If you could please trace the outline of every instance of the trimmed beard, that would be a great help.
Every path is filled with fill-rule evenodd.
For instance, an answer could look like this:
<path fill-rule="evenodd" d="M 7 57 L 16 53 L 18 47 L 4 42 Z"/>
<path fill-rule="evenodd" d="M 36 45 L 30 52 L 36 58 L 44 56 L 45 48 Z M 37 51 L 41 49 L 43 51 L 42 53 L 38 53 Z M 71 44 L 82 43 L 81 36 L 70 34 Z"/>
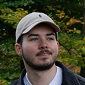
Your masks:
<path fill-rule="evenodd" d="M 53 61 L 49 63 L 42 65 L 44 64 L 37 64 L 33 63 L 33 61 L 32 60 L 25 57 L 23 50 L 22 51 L 22 56 L 28 66 L 29 66 L 33 69 L 39 71 L 44 71 L 49 69 L 53 66 L 56 61 L 56 56 L 55 56 Z"/>

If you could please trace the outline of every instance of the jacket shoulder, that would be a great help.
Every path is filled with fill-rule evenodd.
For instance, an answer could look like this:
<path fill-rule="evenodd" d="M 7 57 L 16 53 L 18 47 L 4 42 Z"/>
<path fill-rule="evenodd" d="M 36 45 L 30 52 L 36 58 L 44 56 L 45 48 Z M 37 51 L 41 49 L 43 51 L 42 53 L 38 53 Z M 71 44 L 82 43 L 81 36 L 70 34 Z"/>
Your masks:
<path fill-rule="evenodd" d="M 19 79 L 11 83 L 10 85 L 24 85 L 23 79 L 26 73 L 26 69 L 23 69 L 23 70 L 20 77 L 19 78 Z"/>
<path fill-rule="evenodd" d="M 81 85 L 85 85 L 85 78 L 78 75 L 76 75 L 78 80 L 79 80 L 79 81 Z"/>
<path fill-rule="evenodd" d="M 11 85 L 17 85 L 18 80 L 15 81 L 10 84 Z"/>

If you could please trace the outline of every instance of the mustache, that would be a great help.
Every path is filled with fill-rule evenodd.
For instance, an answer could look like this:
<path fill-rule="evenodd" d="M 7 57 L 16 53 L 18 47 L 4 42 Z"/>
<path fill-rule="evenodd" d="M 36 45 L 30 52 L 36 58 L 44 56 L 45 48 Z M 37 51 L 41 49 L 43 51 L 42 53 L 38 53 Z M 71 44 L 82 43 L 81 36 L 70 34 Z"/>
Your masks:
<path fill-rule="evenodd" d="M 35 55 L 38 56 L 41 54 L 47 52 L 45 53 L 52 54 L 52 52 L 48 50 L 42 50 Z"/>

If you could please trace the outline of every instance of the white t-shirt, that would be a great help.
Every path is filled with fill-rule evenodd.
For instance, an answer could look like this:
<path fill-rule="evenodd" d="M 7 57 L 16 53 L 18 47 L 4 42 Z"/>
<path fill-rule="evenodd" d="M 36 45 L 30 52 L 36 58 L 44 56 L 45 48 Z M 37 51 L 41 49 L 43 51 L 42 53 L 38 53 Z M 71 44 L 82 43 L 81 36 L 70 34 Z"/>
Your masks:
<path fill-rule="evenodd" d="M 62 83 L 62 69 L 60 67 L 56 66 L 57 67 L 57 71 L 55 76 L 52 81 L 51 81 L 49 85 L 61 85 Z M 27 72 L 24 78 L 23 77 L 24 83 L 26 85 L 32 85 L 28 79 L 27 76 Z"/>

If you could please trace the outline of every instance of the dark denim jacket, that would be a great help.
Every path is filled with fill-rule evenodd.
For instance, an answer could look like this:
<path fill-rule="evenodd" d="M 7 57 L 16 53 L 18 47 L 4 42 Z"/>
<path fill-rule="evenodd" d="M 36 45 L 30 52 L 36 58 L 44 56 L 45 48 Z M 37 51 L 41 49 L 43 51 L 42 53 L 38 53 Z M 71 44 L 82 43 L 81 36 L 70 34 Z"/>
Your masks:
<path fill-rule="evenodd" d="M 85 85 L 85 78 L 82 77 L 76 74 L 75 74 L 65 66 L 60 62 L 58 61 L 57 60 L 55 64 L 60 67 L 62 68 L 63 76 L 63 78 L 62 85 Z M 24 85 L 23 79 L 26 73 L 26 69 L 23 69 L 23 70 L 19 79 L 10 84 L 11 85 Z"/>

